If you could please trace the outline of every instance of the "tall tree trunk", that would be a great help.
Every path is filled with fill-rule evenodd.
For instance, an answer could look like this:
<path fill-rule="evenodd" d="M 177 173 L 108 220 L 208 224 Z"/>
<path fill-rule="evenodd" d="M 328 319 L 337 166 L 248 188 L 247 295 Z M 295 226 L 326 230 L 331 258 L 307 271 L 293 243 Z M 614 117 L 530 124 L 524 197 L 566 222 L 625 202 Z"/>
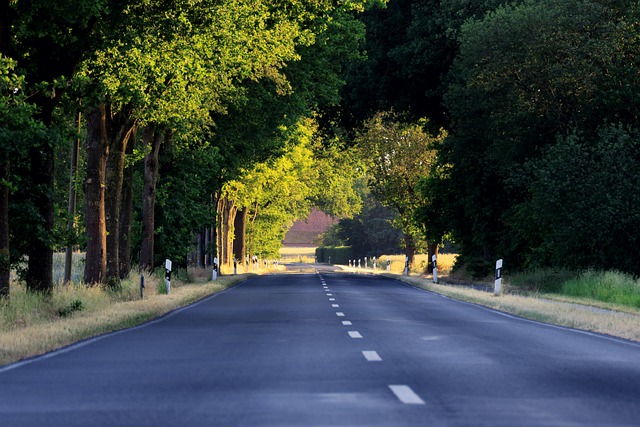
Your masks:
<path fill-rule="evenodd" d="M 104 104 L 91 109 L 87 114 L 87 162 L 86 166 L 87 174 L 85 180 L 85 223 L 88 240 L 86 253 L 84 277 L 85 283 L 90 284 L 102 283 L 106 275 L 106 228 L 104 202 L 105 173 L 107 153 L 106 126 L 106 109 Z"/>
<path fill-rule="evenodd" d="M 26 286 L 29 291 L 50 294 L 53 287 L 53 243 L 51 238 L 54 227 L 54 205 L 53 201 L 54 185 L 54 153 L 52 141 L 46 138 L 41 145 L 31 148 L 29 152 L 32 199 L 41 222 L 37 232 L 29 237 L 30 242 L 27 249 L 28 263 L 28 269 L 26 277 Z M 46 126 L 51 127 L 54 99 L 43 99 L 41 103 L 41 119 Z"/>
<path fill-rule="evenodd" d="M 10 252 L 9 207 L 9 188 L 7 184 L 9 179 L 10 169 L 10 165 L 8 157 L 6 153 L 2 153 L 0 162 L 0 298 L 8 298 L 10 291 Z M 15 13 L 8 0 L 0 0 L 0 51 L 4 56 L 13 57 L 13 49 L 11 43 L 12 22 L 15 17 Z"/>
<path fill-rule="evenodd" d="M 238 212 L 235 218 L 234 225 L 234 232 L 233 251 L 234 257 L 238 260 L 243 263 L 246 256 L 246 223 L 248 215 L 248 208 L 244 207 Z"/>
<path fill-rule="evenodd" d="M 10 291 L 10 261 L 9 216 L 8 212 L 9 208 L 9 189 L 7 184 L 9 179 L 10 166 L 7 160 L 0 162 L 0 298 L 8 298 Z"/>
<path fill-rule="evenodd" d="M 163 138 L 162 132 L 155 130 L 150 126 L 146 126 L 142 133 L 143 143 L 145 147 L 150 147 L 150 150 L 145 157 L 144 180 L 142 211 L 142 239 L 140 259 L 140 268 L 144 270 L 151 271 L 154 266 L 154 242 L 155 220 L 154 214 L 156 195 L 156 188 L 159 171 L 159 151 Z"/>
<path fill-rule="evenodd" d="M 119 262 L 119 271 L 121 280 L 128 277 L 131 271 L 131 234 L 133 202 L 133 190 L 134 166 L 129 162 L 124 171 L 124 176 L 122 190 L 122 198 L 120 214 L 119 233 L 119 252 L 118 256 Z M 125 155 L 133 155 L 133 150 L 136 143 L 137 132 L 137 128 L 135 127 L 127 147 Z"/>
<path fill-rule="evenodd" d="M 409 234 L 404 234 L 405 246 L 405 254 L 408 258 L 409 272 L 414 265 L 415 259 L 415 255 L 416 249 L 415 240 L 413 236 Z"/>
<path fill-rule="evenodd" d="M 219 261 L 220 265 L 224 264 L 227 265 L 231 264 L 233 251 L 232 247 L 233 241 L 233 229 L 236 211 L 235 203 L 225 196 L 218 199 L 217 210 L 217 217 L 218 239 L 217 246 L 220 259 Z"/>
<path fill-rule="evenodd" d="M 120 241 L 120 217 L 122 197 L 122 190 L 124 175 L 124 166 L 125 154 L 130 137 L 133 130 L 133 123 L 123 113 L 112 117 L 111 113 L 107 117 L 107 125 L 109 145 L 106 167 L 105 184 L 105 214 L 107 237 L 107 263 L 106 280 L 109 286 L 114 287 L 118 285 L 120 281 L 119 245 Z"/>
<path fill-rule="evenodd" d="M 227 220 L 228 236 L 226 243 L 227 246 L 226 251 L 228 257 L 227 262 L 230 265 L 232 265 L 234 256 L 233 253 L 233 245 L 235 238 L 235 217 L 236 219 L 238 209 L 235 203 L 231 202 L 228 212 Z"/>
<path fill-rule="evenodd" d="M 196 239 L 196 247 L 195 259 L 194 261 L 197 268 L 203 267 L 202 262 L 202 252 L 203 254 L 202 246 L 202 242 L 201 233 L 196 233 L 195 237 Z"/>

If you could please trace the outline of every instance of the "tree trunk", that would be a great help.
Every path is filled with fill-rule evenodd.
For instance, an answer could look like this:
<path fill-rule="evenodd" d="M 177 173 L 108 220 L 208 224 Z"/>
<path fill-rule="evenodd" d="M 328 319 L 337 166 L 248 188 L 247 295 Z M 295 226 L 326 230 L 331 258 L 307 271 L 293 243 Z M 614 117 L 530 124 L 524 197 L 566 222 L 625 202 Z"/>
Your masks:
<path fill-rule="evenodd" d="M 0 298 L 9 298 L 10 288 L 10 261 L 9 216 L 8 212 L 9 208 L 9 189 L 7 184 L 9 179 L 10 166 L 8 161 L 3 161 L 0 165 Z"/>
<path fill-rule="evenodd" d="M 246 255 L 246 224 L 248 213 L 248 209 L 245 207 L 240 210 L 240 212 L 235 216 L 234 227 L 234 234 L 233 249 L 234 257 L 243 263 Z"/>
<path fill-rule="evenodd" d="M 8 157 L 6 153 L 2 153 L 0 162 L 0 298 L 8 298 L 10 291 L 10 251 L 9 206 L 9 189 L 8 185 L 10 172 L 10 165 Z M 15 13 L 8 0 L 0 0 L 0 52 L 4 56 L 13 57 L 11 41 L 12 22 L 15 17 Z"/>
<path fill-rule="evenodd" d="M 87 162 L 86 166 L 87 174 L 85 180 L 85 223 L 88 240 L 86 253 L 84 277 L 85 283 L 90 284 L 102 283 L 106 275 L 106 230 L 104 200 L 104 186 L 107 151 L 106 128 L 105 129 L 106 111 L 104 104 L 90 110 L 87 115 Z"/>
<path fill-rule="evenodd" d="M 229 265 L 232 263 L 233 247 L 234 224 L 237 211 L 235 203 L 225 196 L 218 199 L 217 210 L 217 215 L 218 219 L 217 223 L 218 233 L 217 246 L 220 259 L 219 261 L 220 265 Z"/>
<path fill-rule="evenodd" d="M 128 164 L 123 173 L 122 196 L 119 227 L 119 250 L 118 254 L 120 279 L 124 279 L 129 276 L 131 269 L 131 234 L 133 202 L 133 191 L 134 165 Z M 133 155 L 133 150 L 136 143 L 136 135 L 137 129 L 135 126 L 131 138 L 132 138 L 127 145 L 126 155 Z"/>
<path fill-rule="evenodd" d="M 414 237 L 409 234 L 404 234 L 405 246 L 405 254 L 408 258 L 409 272 L 413 266 L 415 261 L 415 257 L 416 247 Z"/>
<path fill-rule="evenodd" d="M 133 129 L 133 124 L 127 117 L 121 114 L 113 117 L 109 113 L 107 125 L 109 146 L 106 165 L 105 184 L 105 216 L 107 236 L 107 260 L 106 281 L 110 287 L 116 287 L 120 281 L 119 245 L 120 241 L 120 219 L 124 173 L 125 152 Z"/>
<path fill-rule="evenodd" d="M 163 138 L 162 132 L 155 130 L 150 126 L 146 126 L 142 133 L 143 143 L 145 147 L 150 147 L 150 150 L 145 157 L 144 180 L 142 211 L 142 239 L 140 259 L 140 269 L 150 271 L 154 268 L 154 239 L 155 223 L 154 214 L 156 195 L 156 188 L 159 171 L 159 151 Z"/>

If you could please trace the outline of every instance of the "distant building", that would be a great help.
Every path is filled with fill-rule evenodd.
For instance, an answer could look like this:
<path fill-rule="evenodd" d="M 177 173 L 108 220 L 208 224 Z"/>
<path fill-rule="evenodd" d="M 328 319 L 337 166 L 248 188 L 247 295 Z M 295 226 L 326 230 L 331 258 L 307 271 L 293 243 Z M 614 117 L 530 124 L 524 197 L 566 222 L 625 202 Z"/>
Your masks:
<path fill-rule="evenodd" d="M 306 220 L 302 220 L 295 222 L 291 229 L 287 233 L 283 242 L 284 246 L 290 246 L 306 247 L 317 246 L 320 236 L 332 225 L 338 222 L 325 213 L 314 208 L 312 208 L 311 212 Z"/>

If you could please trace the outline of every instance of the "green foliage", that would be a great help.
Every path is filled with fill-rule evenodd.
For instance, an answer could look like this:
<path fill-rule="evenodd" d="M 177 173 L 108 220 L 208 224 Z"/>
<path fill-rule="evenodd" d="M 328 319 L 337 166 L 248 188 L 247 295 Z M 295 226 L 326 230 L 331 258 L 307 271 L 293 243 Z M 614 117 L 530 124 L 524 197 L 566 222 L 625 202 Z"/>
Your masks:
<path fill-rule="evenodd" d="M 344 218 L 330 228 L 323 236 L 322 246 L 348 246 L 352 248 L 353 253 L 363 256 L 378 256 L 382 254 L 394 254 L 401 253 L 403 245 L 402 240 L 403 236 L 401 231 L 392 225 L 398 215 L 392 210 L 385 207 L 373 197 L 366 187 L 363 190 L 363 209 L 352 218 Z"/>
<path fill-rule="evenodd" d="M 451 82 L 444 100 L 451 113 L 452 132 L 440 152 L 441 164 L 450 166 L 440 203 L 450 216 L 450 225 L 462 250 L 461 259 L 475 265 L 479 274 L 488 272 L 496 258 L 505 257 L 518 267 L 536 258 L 531 250 L 543 254 L 539 263 L 565 266 L 594 265 L 604 268 L 615 264 L 611 251 L 598 250 L 594 256 L 585 255 L 597 244 L 583 232 L 582 224 L 569 221 L 561 214 L 564 231 L 558 226 L 549 231 L 536 218 L 550 216 L 552 212 L 529 208 L 526 213 L 518 205 L 530 206 L 528 181 L 517 178 L 522 167 L 541 158 L 549 146 L 566 144 L 565 135 L 575 132 L 595 143 L 597 130 L 608 123 L 635 123 L 640 105 L 636 96 L 640 81 L 623 62 L 638 63 L 638 45 L 637 28 L 624 18 L 628 7 L 619 2 L 532 0 L 503 6 L 474 20 L 465 21 L 459 33 L 460 48 L 449 77 Z M 558 243 L 565 249 L 570 246 L 562 238 L 580 235 L 582 239 L 570 239 L 573 250 L 565 251 L 571 257 L 563 258 L 552 247 Z M 596 204 L 573 207 L 587 209 L 588 215 L 599 216 Z M 509 233 L 515 230 L 524 232 L 514 239 Z M 571 169 L 570 165 L 553 162 L 558 167 Z M 521 213 L 514 225 L 514 209 Z M 555 252 L 555 260 L 547 256 Z M 558 176 L 566 176 L 559 169 Z M 589 167 L 585 161 L 581 167 Z"/>
<path fill-rule="evenodd" d="M 193 248 L 193 231 L 212 224 L 214 215 L 211 205 L 212 189 L 221 185 L 219 180 L 221 164 L 218 150 L 214 147 L 208 147 L 187 151 L 168 147 L 161 157 L 160 178 L 157 193 L 156 216 L 155 262 L 158 266 L 166 259 L 171 259 L 177 265 L 186 264 L 187 256 Z M 132 253 L 137 253 L 139 249 L 139 237 L 133 247 Z"/>
<path fill-rule="evenodd" d="M 75 299 L 72 301 L 66 306 L 58 310 L 59 316 L 62 317 L 67 317 L 73 314 L 75 312 L 84 310 L 84 306 L 81 299 Z"/>
<path fill-rule="evenodd" d="M 592 299 L 605 302 L 633 307 L 640 308 L 640 284 L 638 280 L 629 275 L 615 271 L 602 272 L 602 271 L 587 270 L 581 274 L 578 278 L 567 280 L 562 286 L 561 293 L 565 295 L 582 298 Z"/>
<path fill-rule="evenodd" d="M 358 135 L 357 140 L 362 157 L 367 160 L 367 169 L 368 185 L 374 197 L 384 205 L 397 213 L 394 224 L 398 228 L 407 236 L 411 236 L 417 241 L 423 238 L 424 230 L 421 224 L 415 221 L 416 212 L 423 202 L 418 192 L 418 183 L 421 177 L 428 175 L 435 164 L 436 156 L 434 145 L 446 136 L 446 132 L 442 129 L 439 135 L 433 136 L 424 131 L 424 123 L 404 123 L 395 114 L 380 113 L 365 123 L 364 130 Z M 428 236 L 431 241 L 440 242 L 442 236 Z"/>
<path fill-rule="evenodd" d="M 563 268 L 553 268 L 548 267 L 542 268 L 530 269 L 514 273 L 509 275 L 509 284 L 518 290 L 537 293 L 560 293 L 564 283 L 577 277 L 580 274 L 574 270 Z"/>
<path fill-rule="evenodd" d="M 640 270 L 636 260 L 640 258 L 640 236 L 631 230 L 640 230 L 640 214 L 637 209 L 640 198 L 640 131 L 618 125 L 601 127 L 594 136 L 576 131 L 559 139 L 557 143 L 546 150 L 541 158 L 527 163 L 524 170 L 528 195 L 527 199 L 514 207 L 509 218 L 510 233 L 528 245 L 526 262 L 532 266 L 566 266 L 572 268 L 592 267 L 621 270 L 638 274 Z"/>
<path fill-rule="evenodd" d="M 320 247 L 316 249 L 317 262 L 323 263 L 327 263 L 345 265 L 349 264 L 349 260 L 353 260 L 355 257 L 355 251 L 351 247 L 347 246 L 340 247 Z"/>

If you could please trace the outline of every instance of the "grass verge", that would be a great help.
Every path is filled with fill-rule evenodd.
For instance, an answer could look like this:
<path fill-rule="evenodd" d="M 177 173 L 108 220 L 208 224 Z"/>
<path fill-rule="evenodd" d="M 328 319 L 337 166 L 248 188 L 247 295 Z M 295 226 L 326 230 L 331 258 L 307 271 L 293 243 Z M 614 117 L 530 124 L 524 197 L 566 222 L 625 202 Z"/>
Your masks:
<path fill-rule="evenodd" d="M 163 295 L 158 293 L 162 280 L 152 276 L 145 276 L 145 299 L 139 299 L 139 289 L 137 280 L 123 281 L 123 288 L 116 292 L 103 290 L 97 287 L 90 288 L 83 285 L 58 285 L 50 298 L 28 293 L 18 285 L 12 286 L 11 301 L 0 304 L 0 366 L 29 357 L 45 353 L 94 336 L 134 326 L 162 315 L 225 289 L 240 281 L 246 279 L 247 275 L 223 276 L 214 282 L 204 282 L 186 283 L 172 279 L 171 294 Z"/>

